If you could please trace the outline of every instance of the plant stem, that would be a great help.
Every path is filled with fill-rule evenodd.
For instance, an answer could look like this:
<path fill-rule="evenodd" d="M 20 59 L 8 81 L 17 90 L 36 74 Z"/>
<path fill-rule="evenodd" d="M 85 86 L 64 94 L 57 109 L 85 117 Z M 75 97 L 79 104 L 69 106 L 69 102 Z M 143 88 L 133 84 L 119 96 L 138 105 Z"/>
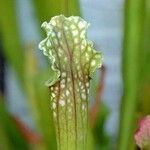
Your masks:
<path fill-rule="evenodd" d="M 144 0 L 126 0 L 125 4 L 125 32 L 124 39 L 123 60 L 123 80 L 124 84 L 123 86 L 124 90 L 123 97 L 121 105 L 120 126 L 119 139 L 119 143 L 118 150 L 129 150 L 133 149 L 131 148 L 133 144 L 133 138 L 135 122 L 136 117 L 135 116 L 136 112 L 136 108 L 138 103 L 137 99 L 139 75 L 139 60 L 140 56 L 139 54 L 141 50 L 141 35 L 143 20 L 142 16 Z"/>

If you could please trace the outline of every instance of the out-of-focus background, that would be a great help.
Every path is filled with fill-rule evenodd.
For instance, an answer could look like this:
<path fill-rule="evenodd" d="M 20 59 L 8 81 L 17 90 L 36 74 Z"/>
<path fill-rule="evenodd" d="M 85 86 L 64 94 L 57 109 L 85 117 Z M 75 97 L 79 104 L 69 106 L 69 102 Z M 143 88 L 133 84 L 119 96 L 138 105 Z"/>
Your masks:
<path fill-rule="evenodd" d="M 38 48 L 38 44 L 45 36 L 40 27 L 43 21 L 49 21 L 51 17 L 61 14 L 68 16 L 75 15 L 80 16 L 91 24 L 88 30 L 88 38 L 93 41 L 96 49 L 102 51 L 104 58 L 103 69 L 95 75 L 92 84 L 90 96 L 90 102 L 91 106 L 89 109 L 91 113 L 95 102 L 98 83 L 102 86 L 102 90 L 100 91 L 98 113 L 96 122 L 92 129 L 95 142 L 95 149 L 105 150 L 109 149 L 128 150 L 132 150 L 136 149 L 134 138 L 134 133 L 137 127 L 138 120 L 144 116 L 150 113 L 150 36 L 150 1 L 146 0 L 113 0 L 97 0 L 93 1 L 89 0 L 7 0 L 0 0 L 0 95 L 0 149 L 5 150 L 26 150 L 30 149 L 49 150 L 56 150 L 56 143 L 53 122 L 51 116 L 49 104 L 49 97 L 44 83 L 51 74 L 48 72 L 49 64 Z M 99 75 L 101 80 L 99 83 Z"/>

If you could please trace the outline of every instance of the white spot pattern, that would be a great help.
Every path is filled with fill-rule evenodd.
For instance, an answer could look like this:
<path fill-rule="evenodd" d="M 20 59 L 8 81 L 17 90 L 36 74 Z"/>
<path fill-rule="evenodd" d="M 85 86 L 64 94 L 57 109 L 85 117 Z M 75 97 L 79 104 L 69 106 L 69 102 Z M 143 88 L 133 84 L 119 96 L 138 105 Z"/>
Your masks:
<path fill-rule="evenodd" d="M 65 101 L 64 100 L 60 100 L 59 103 L 61 106 L 65 106 Z"/>

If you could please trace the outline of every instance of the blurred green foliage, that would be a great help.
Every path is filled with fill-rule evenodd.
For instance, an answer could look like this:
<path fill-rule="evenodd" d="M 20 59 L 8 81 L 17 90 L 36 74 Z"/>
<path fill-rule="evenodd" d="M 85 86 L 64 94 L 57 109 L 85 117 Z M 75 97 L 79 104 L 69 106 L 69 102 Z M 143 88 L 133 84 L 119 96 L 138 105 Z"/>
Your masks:
<path fill-rule="evenodd" d="M 105 126 L 106 120 L 109 114 L 109 110 L 108 109 L 105 105 L 106 104 L 101 103 L 100 110 L 99 109 L 98 115 L 95 126 L 93 129 L 94 141 L 95 141 L 96 149 L 97 150 L 109 150 L 111 149 L 110 142 L 110 138 L 106 132 L 105 130 Z"/>
<path fill-rule="evenodd" d="M 33 0 L 36 12 L 37 15 L 39 20 L 40 24 L 44 22 L 45 21 L 49 21 L 51 17 L 58 15 L 63 14 L 66 16 L 72 16 L 72 15 L 76 16 L 80 16 L 80 12 L 79 1 L 77 0 L 57 0 L 57 3 L 56 0 Z"/>
<path fill-rule="evenodd" d="M 148 91 L 150 91 L 150 60 L 149 62 L 150 54 L 150 45 L 149 47 L 150 39 L 150 1 L 144 0 L 125 0 L 125 31 L 124 38 L 123 61 L 123 82 L 124 86 L 123 93 L 123 97 L 121 105 L 120 122 L 119 142 L 118 149 L 121 150 L 131 150 L 135 149 L 134 146 L 134 134 L 136 129 L 137 119 L 138 119 L 147 114 L 150 113 L 150 96 Z"/>
<path fill-rule="evenodd" d="M 9 0 L 3 1 L 5 0 L 0 0 L 0 31 L 3 45 L 4 49 L 4 54 L 6 58 L 6 60 L 15 70 L 17 74 L 19 79 L 22 81 L 23 81 L 24 66 L 23 61 L 24 63 L 24 53 L 18 29 L 17 22 L 16 10 L 16 5 L 15 0 Z M 14 57 L 14 54 L 16 54 L 16 57 Z"/>
<path fill-rule="evenodd" d="M 5 105 L 3 103 L 2 98 L 0 98 L 0 148 L 3 150 L 15 150 L 20 149 L 21 146 L 22 150 L 29 150 L 29 146 L 27 142 L 27 141 L 22 134 L 18 129 L 14 121 L 10 115 L 5 107 Z"/>

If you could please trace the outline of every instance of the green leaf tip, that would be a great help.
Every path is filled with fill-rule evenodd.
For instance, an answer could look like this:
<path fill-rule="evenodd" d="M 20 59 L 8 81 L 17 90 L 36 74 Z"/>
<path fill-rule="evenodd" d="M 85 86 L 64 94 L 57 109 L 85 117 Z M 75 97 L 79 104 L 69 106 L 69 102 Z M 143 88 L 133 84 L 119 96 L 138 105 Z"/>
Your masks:
<path fill-rule="evenodd" d="M 71 69 L 74 73 L 77 71 L 80 77 L 81 69 L 86 76 L 91 77 L 92 77 L 93 72 L 98 68 L 100 68 L 102 64 L 102 56 L 100 52 L 96 51 L 93 47 L 93 43 L 86 38 L 86 32 L 89 25 L 89 23 L 88 23 L 80 17 L 76 16 L 72 16 L 68 17 L 68 18 L 62 15 L 60 15 L 52 18 L 49 23 L 45 22 L 43 23 L 41 27 L 46 31 L 47 36 L 44 40 L 40 42 L 39 47 L 43 52 L 43 54 L 47 56 L 49 59 L 51 63 L 51 68 L 54 72 L 54 77 L 47 81 L 45 85 L 50 86 L 54 84 L 58 81 L 60 80 L 60 76 L 62 72 L 70 72 Z"/>

